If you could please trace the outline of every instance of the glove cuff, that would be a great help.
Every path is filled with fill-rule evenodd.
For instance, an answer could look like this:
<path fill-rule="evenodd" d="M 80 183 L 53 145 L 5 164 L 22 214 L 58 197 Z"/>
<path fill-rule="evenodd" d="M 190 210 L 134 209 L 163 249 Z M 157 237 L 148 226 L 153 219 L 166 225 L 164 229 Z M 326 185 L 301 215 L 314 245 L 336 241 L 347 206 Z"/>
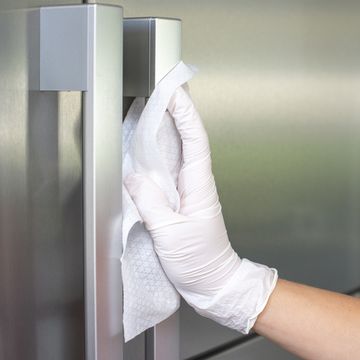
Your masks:
<path fill-rule="evenodd" d="M 240 267 L 236 271 L 229 280 L 223 289 L 213 298 L 194 296 L 187 294 L 182 294 L 187 302 L 202 316 L 212 319 L 220 324 L 236 330 L 247 335 L 254 325 L 258 316 L 264 309 L 273 290 L 274 290 L 278 277 L 277 270 L 263 265 L 252 262 L 246 259 L 242 259 Z"/>

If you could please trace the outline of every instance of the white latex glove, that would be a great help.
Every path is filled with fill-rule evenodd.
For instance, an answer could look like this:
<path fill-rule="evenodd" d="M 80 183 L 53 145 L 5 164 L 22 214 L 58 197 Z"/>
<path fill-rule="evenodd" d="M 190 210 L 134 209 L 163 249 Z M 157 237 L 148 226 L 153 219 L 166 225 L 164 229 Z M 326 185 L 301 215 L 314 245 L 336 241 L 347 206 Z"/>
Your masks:
<path fill-rule="evenodd" d="M 167 198 L 159 187 L 148 177 L 142 174 L 131 174 L 125 181 L 125 185 L 134 201 L 145 224 L 153 239 L 155 249 L 167 276 L 187 302 L 199 313 L 220 323 L 245 333 L 251 329 L 258 315 L 264 308 L 277 280 L 276 270 L 239 258 L 229 242 L 224 222 L 214 179 L 211 168 L 211 159 L 208 138 L 200 118 L 189 96 L 183 88 L 179 88 L 171 99 L 168 110 L 174 119 L 182 140 L 183 162 L 178 181 L 178 190 L 180 197 L 180 210 L 178 214 L 170 208 Z"/>

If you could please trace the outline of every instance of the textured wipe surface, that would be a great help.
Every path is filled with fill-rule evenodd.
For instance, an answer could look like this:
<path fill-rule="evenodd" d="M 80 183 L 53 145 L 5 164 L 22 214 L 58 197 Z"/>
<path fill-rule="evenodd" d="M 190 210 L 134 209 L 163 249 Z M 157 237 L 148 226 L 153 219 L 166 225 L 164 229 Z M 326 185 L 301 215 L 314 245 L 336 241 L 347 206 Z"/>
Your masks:
<path fill-rule="evenodd" d="M 166 318 L 178 308 L 179 304 L 179 299 L 176 291 L 169 282 L 161 268 L 159 261 L 154 251 L 151 238 L 144 228 L 142 224 L 136 223 L 131 230 L 129 234 L 129 242 L 124 255 L 122 268 L 124 292 L 124 328 L 126 341 Z"/>
<path fill-rule="evenodd" d="M 176 186 L 177 178 L 181 164 L 181 141 L 173 120 L 166 109 L 172 95 L 177 88 L 187 82 L 193 76 L 194 71 L 181 62 L 158 84 L 146 105 L 144 98 L 136 98 L 130 108 L 123 124 L 123 178 L 135 171 L 146 174 L 162 188 L 174 209 L 178 208 L 179 202 Z M 172 315 L 179 307 L 179 295 L 167 278 L 161 266 L 158 258 L 154 250 L 152 239 L 141 222 L 141 218 L 125 187 L 123 187 L 123 244 L 122 267 L 124 302 L 124 312 L 123 317 L 125 342 Z"/>

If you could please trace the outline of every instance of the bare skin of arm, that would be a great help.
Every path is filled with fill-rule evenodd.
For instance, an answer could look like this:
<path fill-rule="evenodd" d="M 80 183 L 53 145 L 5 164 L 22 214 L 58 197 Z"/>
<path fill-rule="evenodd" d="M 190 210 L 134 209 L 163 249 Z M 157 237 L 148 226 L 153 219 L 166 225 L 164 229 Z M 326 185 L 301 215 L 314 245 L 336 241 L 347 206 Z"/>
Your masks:
<path fill-rule="evenodd" d="M 278 344 L 282 347 L 301 358 L 309 360 L 351 360 L 360 359 L 360 299 L 279 279 L 277 284 L 264 310 L 258 317 L 253 329 L 259 334 Z"/>

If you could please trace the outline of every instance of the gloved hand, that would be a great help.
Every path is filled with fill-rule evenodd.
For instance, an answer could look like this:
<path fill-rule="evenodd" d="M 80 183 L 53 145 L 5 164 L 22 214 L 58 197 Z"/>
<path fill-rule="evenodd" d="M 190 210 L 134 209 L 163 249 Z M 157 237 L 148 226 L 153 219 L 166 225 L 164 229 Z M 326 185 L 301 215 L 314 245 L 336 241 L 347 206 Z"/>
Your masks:
<path fill-rule="evenodd" d="M 188 94 L 183 88 L 179 88 L 171 99 L 168 109 L 174 120 L 182 140 L 183 162 L 178 181 L 178 190 L 180 198 L 180 210 L 178 214 L 170 208 L 167 198 L 159 187 L 148 177 L 143 174 L 133 174 L 126 178 L 125 185 L 134 201 L 145 224 L 153 239 L 155 250 L 168 277 L 182 296 L 199 313 L 231 328 L 247 333 L 255 322 L 257 316 L 265 306 L 277 280 L 276 270 L 239 258 L 229 242 L 215 183 L 211 168 L 211 159 L 208 138 L 200 118 Z"/>

